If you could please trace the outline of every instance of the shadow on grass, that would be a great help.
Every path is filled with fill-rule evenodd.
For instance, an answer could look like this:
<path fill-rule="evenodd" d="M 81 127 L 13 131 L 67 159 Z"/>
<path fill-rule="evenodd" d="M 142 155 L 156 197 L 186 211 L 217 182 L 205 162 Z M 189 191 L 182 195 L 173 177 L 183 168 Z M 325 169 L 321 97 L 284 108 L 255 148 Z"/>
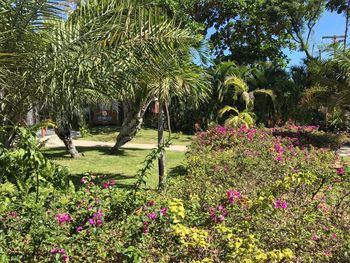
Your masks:
<path fill-rule="evenodd" d="M 152 151 L 146 149 L 124 148 L 122 149 L 117 152 L 113 152 L 111 151 L 111 147 L 101 146 L 78 146 L 80 147 L 76 147 L 79 153 L 83 155 L 81 158 L 84 158 L 84 154 L 87 152 L 96 151 L 103 154 L 103 155 L 116 156 L 132 156 L 131 152 Z M 65 147 L 55 147 L 53 148 L 45 149 L 41 152 L 45 155 L 44 156 L 50 159 L 72 159 L 68 153 L 67 152 Z"/>
<path fill-rule="evenodd" d="M 82 174 L 72 174 L 68 177 L 73 183 L 76 187 L 83 187 L 82 183 L 80 181 L 82 177 L 85 177 L 89 175 L 96 176 L 95 180 L 94 178 L 94 183 L 102 186 L 104 182 L 112 180 L 116 180 L 115 181 L 114 187 L 125 189 L 132 189 L 136 180 L 135 176 L 126 176 L 122 174 L 114 173 L 108 173 L 110 174 L 102 173 L 84 173 Z M 158 187 L 151 187 L 147 185 L 143 185 L 140 187 L 144 190 L 149 190 L 156 191 Z M 123 181 L 124 180 L 129 180 L 129 182 Z"/>
<path fill-rule="evenodd" d="M 176 166 L 170 169 L 168 173 L 168 176 L 172 178 L 180 177 L 181 176 L 185 176 L 187 174 L 187 170 L 185 166 L 183 165 L 179 165 L 177 166 Z"/>

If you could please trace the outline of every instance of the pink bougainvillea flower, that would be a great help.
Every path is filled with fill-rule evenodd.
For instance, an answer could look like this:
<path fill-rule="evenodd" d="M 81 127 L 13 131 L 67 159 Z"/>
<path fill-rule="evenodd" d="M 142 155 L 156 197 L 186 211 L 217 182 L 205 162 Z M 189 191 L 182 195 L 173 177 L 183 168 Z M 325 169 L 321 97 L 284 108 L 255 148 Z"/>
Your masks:
<path fill-rule="evenodd" d="M 155 212 L 152 212 L 147 215 L 147 216 L 150 220 L 154 220 L 157 219 L 158 216 L 157 215 Z"/>
<path fill-rule="evenodd" d="M 318 241 L 320 238 L 316 235 L 312 235 L 311 240 L 316 241 Z"/>
<path fill-rule="evenodd" d="M 327 250 L 323 252 L 324 255 L 328 257 L 331 257 L 332 255 L 331 251 Z"/>
<path fill-rule="evenodd" d="M 88 221 L 90 225 L 95 225 L 96 223 L 96 221 L 94 219 L 90 218 L 89 217 Z"/>
<path fill-rule="evenodd" d="M 149 232 L 148 223 L 146 220 L 144 223 L 143 221 L 143 231 L 144 233 L 148 233 Z"/>
<path fill-rule="evenodd" d="M 152 200 L 148 202 L 147 205 L 149 207 L 151 207 L 155 205 L 155 201 L 153 200 Z"/>
<path fill-rule="evenodd" d="M 167 213 L 168 208 L 164 207 L 160 209 L 160 214 L 161 216 L 165 216 Z"/>
<path fill-rule="evenodd" d="M 342 167 L 338 168 L 336 168 L 336 171 L 338 175 L 342 175 L 345 174 L 345 169 Z"/>
<path fill-rule="evenodd" d="M 61 224 L 72 221 L 72 219 L 69 214 L 65 213 L 63 214 L 56 214 L 56 216 L 55 217 L 58 223 Z"/>
<path fill-rule="evenodd" d="M 95 213 L 94 213 L 93 217 L 96 218 L 105 216 L 104 215 L 102 211 L 103 210 L 99 210 Z"/>
<path fill-rule="evenodd" d="M 277 162 L 278 160 L 279 162 L 283 160 L 283 157 L 280 155 L 279 154 L 276 158 Z"/>
<path fill-rule="evenodd" d="M 278 198 L 275 203 L 275 208 L 278 209 L 280 208 L 285 209 L 287 208 L 287 204 L 286 201 L 281 201 L 280 198 Z"/>
<path fill-rule="evenodd" d="M 59 250 L 56 248 L 52 249 L 51 248 L 50 253 L 53 254 L 58 253 Z"/>
<path fill-rule="evenodd" d="M 68 256 L 63 248 L 59 249 L 57 248 L 53 248 L 55 249 L 51 249 L 50 252 L 52 254 L 61 254 L 62 259 L 64 262 L 68 262 L 69 260 L 69 256 Z"/>
<path fill-rule="evenodd" d="M 216 132 L 220 134 L 225 134 L 226 132 L 226 128 L 221 126 L 220 126 L 216 128 Z"/>
<path fill-rule="evenodd" d="M 9 213 L 8 213 L 7 217 L 10 218 L 14 219 L 18 217 L 18 216 L 17 212 L 13 211 Z"/>
<path fill-rule="evenodd" d="M 218 224 L 219 223 L 225 220 L 225 217 L 228 213 L 221 205 L 216 208 L 212 207 L 209 210 L 209 214 L 212 220 L 213 221 Z"/>
<path fill-rule="evenodd" d="M 69 256 L 65 254 L 64 255 L 63 253 L 62 258 L 64 262 L 68 262 L 69 260 Z"/>
<path fill-rule="evenodd" d="M 235 199 L 239 199 L 241 196 L 240 192 L 232 190 L 228 190 L 227 192 L 227 196 L 229 200 L 229 203 L 233 203 Z"/>
<path fill-rule="evenodd" d="M 276 152 L 282 154 L 284 152 L 284 148 L 278 143 L 275 143 L 274 148 Z"/>

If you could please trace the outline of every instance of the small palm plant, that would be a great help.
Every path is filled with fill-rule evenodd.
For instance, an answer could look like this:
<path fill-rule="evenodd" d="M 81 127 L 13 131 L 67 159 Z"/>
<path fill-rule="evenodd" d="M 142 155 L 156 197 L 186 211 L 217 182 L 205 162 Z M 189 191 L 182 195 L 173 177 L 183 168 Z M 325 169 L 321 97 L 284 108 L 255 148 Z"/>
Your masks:
<path fill-rule="evenodd" d="M 235 127 L 239 127 L 243 125 L 243 124 L 249 127 L 255 124 L 256 118 L 254 111 L 254 100 L 256 94 L 263 94 L 271 98 L 272 102 L 276 101 L 275 100 L 275 96 L 272 90 L 264 89 L 259 89 L 249 92 L 249 88 L 247 84 L 243 79 L 234 75 L 227 77 L 224 84 L 228 86 L 233 86 L 234 90 L 233 100 L 236 105 L 240 105 L 242 109 L 241 111 L 236 107 L 227 105 L 220 110 L 218 114 L 221 118 L 225 113 L 232 112 L 236 115 L 232 115 L 225 121 L 225 125 Z"/>

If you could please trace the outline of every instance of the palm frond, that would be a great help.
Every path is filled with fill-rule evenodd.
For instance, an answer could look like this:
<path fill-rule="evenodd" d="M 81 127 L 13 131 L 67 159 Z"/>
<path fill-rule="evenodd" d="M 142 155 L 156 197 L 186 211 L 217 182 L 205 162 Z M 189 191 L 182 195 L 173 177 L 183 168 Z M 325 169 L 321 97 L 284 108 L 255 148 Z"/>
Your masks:
<path fill-rule="evenodd" d="M 229 106 L 227 105 L 221 109 L 218 113 L 219 117 L 222 117 L 224 114 L 232 111 L 238 115 L 239 113 L 238 109 L 235 107 Z"/>
<path fill-rule="evenodd" d="M 241 93 L 250 91 L 249 90 L 249 88 L 247 84 L 243 79 L 238 77 L 234 75 L 232 76 L 230 76 L 226 77 L 224 84 L 227 85 L 233 85 L 236 93 Z"/>

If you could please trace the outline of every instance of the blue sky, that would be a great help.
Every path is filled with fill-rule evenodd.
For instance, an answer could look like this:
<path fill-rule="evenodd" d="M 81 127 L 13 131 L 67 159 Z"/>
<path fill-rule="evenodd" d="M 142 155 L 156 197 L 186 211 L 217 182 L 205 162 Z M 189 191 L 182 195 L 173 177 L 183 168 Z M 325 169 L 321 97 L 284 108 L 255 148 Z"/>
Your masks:
<path fill-rule="evenodd" d="M 318 46 L 326 45 L 332 43 L 332 39 L 322 39 L 322 35 L 323 36 L 344 35 L 345 29 L 345 17 L 336 13 L 325 12 L 314 29 L 314 32 L 312 36 L 312 43 L 310 43 L 310 52 L 314 43 L 314 55 L 318 54 Z M 288 56 L 291 60 L 289 64 L 292 65 L 296 65 L 300 64 L 305 56 L 303 52 L 284 50 L 284 51 Z"/>

